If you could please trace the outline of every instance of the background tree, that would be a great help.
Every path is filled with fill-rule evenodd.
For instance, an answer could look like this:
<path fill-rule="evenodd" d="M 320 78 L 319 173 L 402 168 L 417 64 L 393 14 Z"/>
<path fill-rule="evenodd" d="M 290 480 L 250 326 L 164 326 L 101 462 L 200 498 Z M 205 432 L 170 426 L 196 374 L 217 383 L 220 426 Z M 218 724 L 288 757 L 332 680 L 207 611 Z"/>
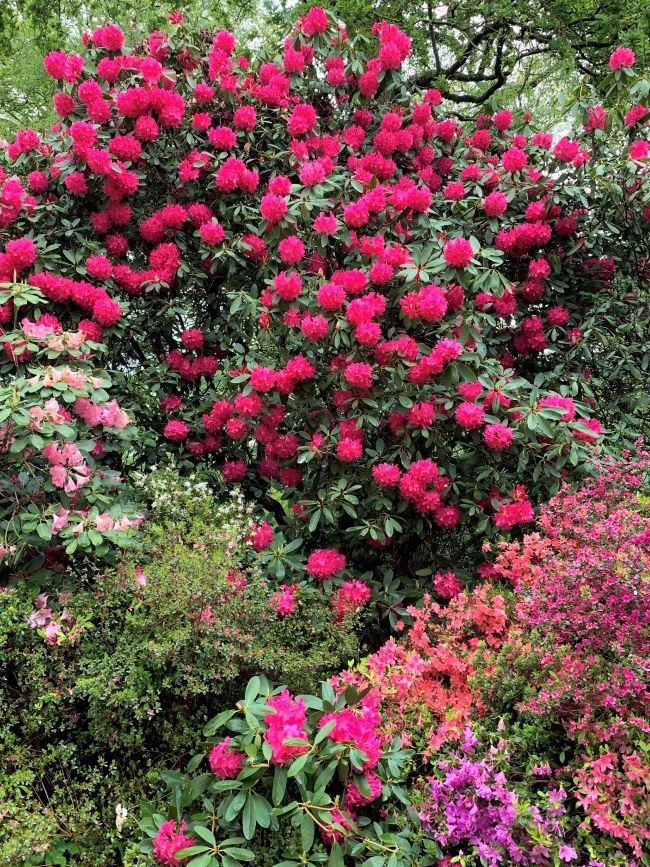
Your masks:
<path fill-rule="evenodd" d="M 399 0 L 382 0 L 381 4 L 368 0 L 335 0 L 332 10 L 346 22 L 350 32 L 368 32 L 378 16 L 398 24 L 413 38 L 413 78 L 420 86 L 438 86 L 445 98 L 456 104 L 459 113 L 472 114 L 479 107 L 491 102 L 513 105 L 514 99 L 524 97 L 533 103 L 550 103 L 552 92 L 565 92 L 576 87 L 599 89 L 610 52 L 620 43 L 635 48 L 642 69 L 649 61 L 650 3 L 646 0 L 546 0 L 531 5 L 523 0 L 488 0 L 479 4 L 468 0 L 458 0 L 445 4 L 425 0 L 416 4 Z"/>

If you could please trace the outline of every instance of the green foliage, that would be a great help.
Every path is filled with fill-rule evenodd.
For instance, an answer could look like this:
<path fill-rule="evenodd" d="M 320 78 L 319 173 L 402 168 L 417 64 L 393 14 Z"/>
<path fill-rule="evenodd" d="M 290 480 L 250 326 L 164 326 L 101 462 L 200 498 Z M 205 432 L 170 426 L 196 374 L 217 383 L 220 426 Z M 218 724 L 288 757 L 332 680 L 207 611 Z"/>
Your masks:
<path fill-rule="evenodd" d="M 117 865 L 135 825 L 128 817 L 120 836 L 115 826 L 117 803 L 132 813 L 140 800 L 154 797 L 149 769 L 186 760 L 196 748 L 200 726 L 237 695 L 248 677 L 263 670 L 298 690 L 314 689 L 318 681 L 356 656 L 359 648 L 351 619 L 334 626 L 328 601 L 321 595 L 302 596 L 289 620 L 280 619 L 269 604 L 269 589 L 257 566 L 245 562 L 251 548 L 244 544 L 251 515 L 240 497 L 218 506 L 200 483 L 164 469 L 145 485 L 144 496 L 153 498 L 153 511 L 136 551 L 131 551 L 114 571 L 65 573 L 44 599 L 31 585 L 12 585 L 3 593 L 0 614 L 0 697 L 4 718 L 0 730 L 0 796 L 7 819 L 0 826 L 0 864 L 40 865 L 46 863 Z M 47 610 L 62 629 L 52 645 L 35 619 Z M 59 851 L 68 861 L 42 861 Z M 173 500 L 162 498 L 163 488 L 172 491 Z"/>

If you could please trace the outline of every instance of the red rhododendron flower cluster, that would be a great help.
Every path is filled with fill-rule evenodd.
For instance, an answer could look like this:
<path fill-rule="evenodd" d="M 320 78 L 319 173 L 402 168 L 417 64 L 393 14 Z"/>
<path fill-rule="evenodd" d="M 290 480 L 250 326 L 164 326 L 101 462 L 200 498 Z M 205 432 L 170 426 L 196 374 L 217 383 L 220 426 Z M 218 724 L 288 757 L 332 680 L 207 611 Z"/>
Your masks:
<path fill-rule="evenodd" d="M 403 512 L 415 513 L 418 535 L 433 523 L 442 533 L 469 521 L 484 527 L 489 516 L 503 532 L 531 519 L 532 504 L 569 473 L 579 473 L 595 452 L 602 426 L 586 405 L 581 323 L 603 291 L 611 292 L 617 264 L 598 227 L 596 183 L 580 179 L 600 157 L 598 139 L 568 136 L 557 141 L 507 109 L 465 125 L 445 115 L 440 92 L 402 86 L 411 40 L 393 23 L 376 24 L 370 54 L 319 6 L 298 21 L 273 62 L 238 62 L 234 35 L 224 30 L 189 41 L 181 18 L 130 50 L 118 27 L 100 26 L 79 56 L 54 51 L 45 61 L 60 122 L 44 135 L 23 129 L 7 149 L 7 171 L 0 176 L 0 279 L 21 279 L 44 294 L 49 307 L 30 302 L 29 321 L 46 312 L 55 315 L 64 333 L 80 331 L 105 344 L 105 366 L 119 375 L 127 407 L 145 380 L 155 392 L 137 420 L 160 445 L 218 465 L 227 483 L 279 493 L 289 506 L 280 522 L 288 538 L 303 538 L 304 522 L 318 537 L 309 548 L 349 555 L 356 547 L 371 548 L 377 565 L 410 544 Z M 642 133 L 617 156 L 617 171 L 633 172 L 625 214 L 641 225 L 648 170 Z M 540 371 L 557 394 L 564 384 L 577 399 L 574 418 L 553 416 L 531 384 Z M 6 339 L 6 365 L 25 365 L 33 351 L 26 334 Z M 339 574 L 327 558 L 306 571 L 321 581 Z M 630 69 L 632 51 L 617 49 L 611 66 Z M 482 394 L 467 398 L 456 388 L 482 379 Z M 79 236 L 72 244 L 60 214 L 75 218 Z M 12 315 L 8 302 L 0 307 L 0 326 L 5 328 Z M 625 122 L 639 125 L 643 107 L 636 106 Z M 603 132 L 596 106 L 592 128 Z"/>

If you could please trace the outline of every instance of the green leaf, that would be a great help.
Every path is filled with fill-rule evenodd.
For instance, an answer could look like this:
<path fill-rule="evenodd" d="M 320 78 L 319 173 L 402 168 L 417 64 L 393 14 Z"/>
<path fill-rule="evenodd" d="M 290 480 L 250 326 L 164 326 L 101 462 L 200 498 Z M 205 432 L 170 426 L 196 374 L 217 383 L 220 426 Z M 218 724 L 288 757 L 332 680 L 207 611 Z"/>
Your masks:
<path fill-rule="evenodd" d="M 204 757 L 203 752 L 192 757 L 187 766 L 187 773 L 191 774 L 194 773 L 200 764 Z"/>
<path fill-rule="evenodd" d="M 330 733 L 336 725 L 336 721 L 332 720 L 320 729 L 314 740 L 314 744 L 318 744 L 322 742 Z"/>
<path fill-rule="evenodd" d="M 302 771 L 310 757 L 310 753 L 306 753 L 294 760 L 289 768 L 288 773 L 288 778 L 293 778 Z"/>
<path fill-rule="evenodd" d="M 47 524 L 42 523 L 37 526 L 36 531 L 39 537 L 45 541 L 49 541 L 52 537 L 50 526 Z"/>
<path fill-rule="evenodd" d="M 207 723 L 203 730 L 204 736 L 209 737 L 215 734 L 217 730 L 234 716 L 237 710 L 228 710 L 219 714 Z"/>
<path fill-rule="evenodd" d="M 314 791 L 324 790 L 333 777 L 336 770 L 337 764 L 336 759 L 328 764 L 320 773 L 317 778 L 314 787 Z"/>
<path fill-rule="evenodd" d="M 340 846 L 338 843 L 334 843 L 330 852 L 330 856 L 328 862 L 328 867 L 344 867 L 344 863 L 342 851 Z"/>
<path fill-rule="evenodd" d="M 364 773 L 361 775 L 356 775 L 354 779 L 354 783 L 358 789 L 361 794 L 365 797 L 370 797 L 372 793 L 367 779 Z"/>
<path fill-rule="evenodd" d="M 192 832 L 199 837 L 212 846 L 216 846 L 216 840 L 213 833 L 209 829 L 205 827 L 200 825 L 195 825 Z"/>
<path fill-rule="evenodd" d="M 276 765 L 272 788 L 272 801 L 274 805 L 280 804 L 285 794 L 287 783 L 287 769 Z"/>
<path fill-rule="evenodd" d="M 176 853 L 180 857 L 190 857 L 202 853 L 209 852 L 211 851 L 209 847 L 196 845 L 182 850 Z"/>
<path fill-rule="evenodd" d="M 313 844 L 315 829 L 315 824 L 311 816 L 307 812 L 303 816 L 301 823 L 301 843 L 304 853 L 309 852 Z"/>
<path fill-rule="evenodd" d="M 250 792 L 245 803 L 242 818 L 242 828 L 244 836 L 247 840 L 252 839 L 255 833 L 256 822 L 256 818 L 253 798 Z"/>
<path fill-rule="evenodd" d="M 245 702 L 248 704 L 252 703 L 257 697 L 259 694 L 261 682 L 259 677 L 255 676 L 248 683 L 245 693 Z"/>
<path fill-rule="evenodd" d="M 226 809 L 224 817 L 226 822 L 231 822 L 239 813 L 247 800 L 247 796 L 245 792 L 239 792 L 230 803 Z"/>
<path fill-rule="evenodd" d="M 229 847 L 221 850 L 222 852 L 239 861 L 253 861 L 255 858 L 255 854 L 250 850 L 238 847 Z"/>
<path fill-rule="evenodd" d="M 253 799 L 256 821 L 262 828 L 268 828 L 270 824 L 270 806 L 266 800 L 262 795 L 256 793 L 253 795 Z"/>
<path fill-rule="evenodd" d="M 232 791 L 241 787 L 241 782 L 234 780 L 219 780 L 212 783 L 209 790 L 215 793 L 222 793 L 228 791 Z"/>
<path fill-rule="evenodd" d="M 183 800 L 184 805 L 189 805 L 201 795 L 204 793 L 213 779 L 213 775 L 209 773 L 204 773 L 193 778 L 188 790 L 184 793 Z"/>

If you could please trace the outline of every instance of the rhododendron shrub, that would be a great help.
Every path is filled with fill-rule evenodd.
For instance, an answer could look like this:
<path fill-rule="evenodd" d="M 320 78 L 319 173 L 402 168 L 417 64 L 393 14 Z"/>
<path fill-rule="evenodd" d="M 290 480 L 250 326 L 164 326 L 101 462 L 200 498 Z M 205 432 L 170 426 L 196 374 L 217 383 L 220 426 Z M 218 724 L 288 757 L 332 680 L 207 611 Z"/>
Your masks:
<path fill-rule="evenodd" d="M 34 572 L 45 563 L 53 566 L 62 556 L 79 550 L 101 559 L 113 543 L 124 544 L 143 519 L 120 497 L 121 477 L 106 461 L 104 455 L 127 444 L 132 428 L 130 415 L 109 395 L 110 377 L 93 366 L 92 357 L 99 346 L 84 328 L 65 332 L 58 318 L 48 312 L 33 320 L 21 315 L 28 302 L 44 301 L 38 290 L 18 284 L 0 295 L 7 305 L 15 306 L 17 329 L 5 335 L 12 359 L 25 359 L 0 389 L 0 566 L 10 572 L 18 563 Z"/>
<path fill-rule="evenodd" d="M 378 732 L 379 717 L 375 696 L 359 694 L 353 687 L 337 697 L 329 683 L 323 684 L 321 696 L 295 696 L 283 688 L 272 689 L 264 677 L 251 679 L 236 710 L 225 710 L 206 725 L 204 733 L 210 738 L 206 754 L 198 754 L 189 762 L 188 773 L 167 772 L 164 776 L 176 807 L 174 817 L 167 820 L 160 814 L 146 815 L 140 825 L 150 839 L 142 847 L 158 864 L 184 863 L 201 855 L 205 864 L 228 865 L 233 862 L 258 860 L 247 844 L 260 834 L 277 835 L 286 824 L 296 829 L 294 849 L 285 853 L 287 863 L 318 864 L 329 858 L 329 863 L 343 865 L 344 852 L 358 860 L 372 858 L 372 865 L 415 864 L 416 851 L 405 834 L 398 834 L 389 821 L 371 821 L 381 816 L 382 796 L 405 796 L 398 784 L 411 752 L 400 748 L 399 739 L 390 740 Z M 184 829 L 184 845 L 174 846 L 176 861 L 168 860 L 169 840 L 179 840 L 180 829 Z"/>
<path fill-rule="evenodd" d="M 595 299 L 613 291 L 611 277 L 647 218 L 647 170 L 641 146 L 629 150 L 628 137 L 643 138 L 643 114 L 603 139 L 591 131 L 558 141 L 535 129 L 530 118 L 500 112 L 464 126 L 445 115 L 439 93 L 406 86 L 410 39 L 393 24 L 377 24 L 374 43 L 349 38 L 342 25 L 317 7 L 296 23 L 276 58 L 239 56 L 232 33 L 195 34 L 180 20 L 131 49 L 121 37 L 107 43 L 102 28 L 89 36 L 84 55 L 50 54 L 45 60 L 61 122 L 44 136 L 24 129 L 7 148 L 7 178 L 3 185 L 1 277 L 22 279 L 41 290 L 63 323 L 90 320 L 106 341 L 108 365 L 119 387 L 138 407 L 146 460 L 169 448 L 189 461 L 205 458 L 221 470 L 227 485 L 240 483 L 262 500 L 291 542 L 312 535 L 296 557 L 301 564 L 317 548 L 365 559 L 372 570 L 382 559 L 401 577 L 421 539 L 450 537 L 455 528 L 504 533 L 531 522 L 533 503 L 556 489 L 562 477 L 580 472 L 598 444 L 603 424 L 592 414 L 584 361 L 591 351 L 581 329 Z M 598 199 L 602 173 L 620 172 L 629 229 L 623 236 L 602 226 Z M 624 100 L 629 76 L 616 69 L 613 82 Z"/>

